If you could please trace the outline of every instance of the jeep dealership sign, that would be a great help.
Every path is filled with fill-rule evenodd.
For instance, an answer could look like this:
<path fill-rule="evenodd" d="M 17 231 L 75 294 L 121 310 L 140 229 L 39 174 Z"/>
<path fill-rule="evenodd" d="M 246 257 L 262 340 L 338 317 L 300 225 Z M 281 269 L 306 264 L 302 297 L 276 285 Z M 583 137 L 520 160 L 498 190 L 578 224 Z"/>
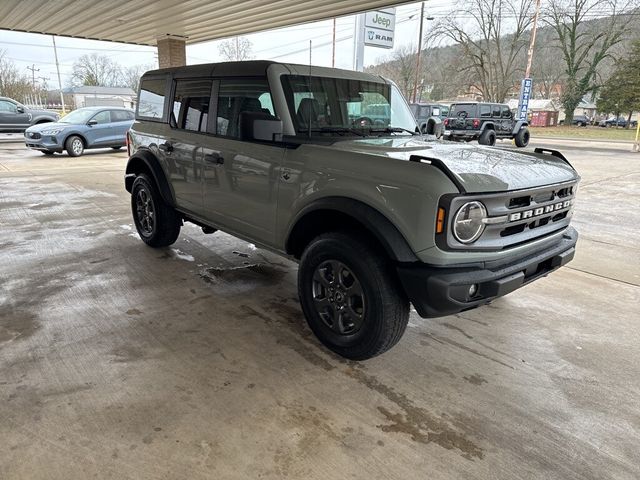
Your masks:
<path fill-rule="evenodd" d="M 393 48 L 395 25 L 395 9 L 384 9 L 365 13 L 364 30 L 364 45 L 386 48 Z"/>

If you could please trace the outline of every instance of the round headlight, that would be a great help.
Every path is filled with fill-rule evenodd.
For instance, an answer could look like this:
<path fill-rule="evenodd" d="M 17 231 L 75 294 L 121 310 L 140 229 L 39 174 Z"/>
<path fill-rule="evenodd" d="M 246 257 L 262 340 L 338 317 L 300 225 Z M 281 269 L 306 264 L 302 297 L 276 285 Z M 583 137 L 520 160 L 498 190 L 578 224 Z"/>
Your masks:
<path fill-rule="evenodd" d="M 480 237 L 485 227 L 483 220 L 486 216 L 486 210 L 483 204 L 477 201 L 473 201 L 465 204 L 459 209 L 454 218 L 453 225 L 453 232 L 456 239 L 460 242 L 465 244 L 472 243 Z"/>

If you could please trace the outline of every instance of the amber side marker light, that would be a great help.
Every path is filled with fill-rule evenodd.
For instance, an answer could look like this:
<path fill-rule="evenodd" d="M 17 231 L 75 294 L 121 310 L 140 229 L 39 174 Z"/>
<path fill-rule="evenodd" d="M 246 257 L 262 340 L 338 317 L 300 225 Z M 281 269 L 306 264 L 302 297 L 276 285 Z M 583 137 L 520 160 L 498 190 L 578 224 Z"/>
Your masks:
<path fill-rule="evenodd" d="M 444 230 L 445 208 L 439 207 L 438 210 L 436 228 L 436 233 L 442 233 Z"/>

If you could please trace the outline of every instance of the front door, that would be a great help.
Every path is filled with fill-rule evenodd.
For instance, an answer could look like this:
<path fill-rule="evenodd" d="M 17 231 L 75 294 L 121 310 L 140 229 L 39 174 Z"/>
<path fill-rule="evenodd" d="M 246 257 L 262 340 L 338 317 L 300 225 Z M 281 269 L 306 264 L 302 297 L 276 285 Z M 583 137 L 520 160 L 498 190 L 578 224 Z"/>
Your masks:
<path fill-rule="evenodd" d="M 110 145 L 111 125 L 111 119 L 109 110 L 104 110 L 97 113 L 89 120 L 87 129 L 85 133 L 85 137 L 89 146 L 106 146 Z M 93 122 L 97 122 L 94 124 L 90 124 Z"/>
<path fill-rule="evenodd" d="M 241 112 L 261 112 L 275 115 L 266 78 L 226 78 L 219 81 L 216 121 L 211 123 L 216 135 L 203 150 L 204 160 L 204 204 L 207 215 L 217 225 L 241 236 L 260 238 L 269 245 L 275 243 L 275 235 L 278 177 L 285 150 L 280 144 L 265 142 L 256 142 L 242 137 L 240 118 Z"/>
<path fill-rule="evenodd" d="M 15 103 L 7 100 L 0 100 L 0 129 L 13 130 L 23 130 L 30 126 L 31 114 L 27 113 L 24 109 L 25 108 L 20 106 L 21 112 L 18 110 L 19 106 Z"/>

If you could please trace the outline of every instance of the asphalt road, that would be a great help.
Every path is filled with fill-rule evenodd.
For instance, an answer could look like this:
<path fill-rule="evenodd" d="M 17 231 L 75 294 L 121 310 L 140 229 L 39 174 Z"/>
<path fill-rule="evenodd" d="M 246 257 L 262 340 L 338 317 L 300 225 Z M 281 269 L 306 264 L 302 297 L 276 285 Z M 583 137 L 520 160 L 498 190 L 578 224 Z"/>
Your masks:
<path fill-rule="evenodd" d="M 563 269 L 481 309 L 430 321 L 412 315 L 406 335 L 393 350 L 368 362 L 349 362 L 328 353 L 307 329 L 296 297 L 296 265 L 224 234 L 204 235 L 194 226 L 185 227 L 176 245 L 159 251 L 148 248 L 136 237 L 122 180 L 127 154 L 100 150 L 75 159 L 60 155 L 50 158 L 9 143 L 0 145 L 0 479 L 236 479 L 259 478 L 350 479 L 498 479 L 591 480 L 640 478 L 640 212 L 640 154 L 631 154 L 629 146 L 544 141 L 546 146 L 562 149 L 583 177 L 573 223 L 581 233 L 576 259 Z"/>

